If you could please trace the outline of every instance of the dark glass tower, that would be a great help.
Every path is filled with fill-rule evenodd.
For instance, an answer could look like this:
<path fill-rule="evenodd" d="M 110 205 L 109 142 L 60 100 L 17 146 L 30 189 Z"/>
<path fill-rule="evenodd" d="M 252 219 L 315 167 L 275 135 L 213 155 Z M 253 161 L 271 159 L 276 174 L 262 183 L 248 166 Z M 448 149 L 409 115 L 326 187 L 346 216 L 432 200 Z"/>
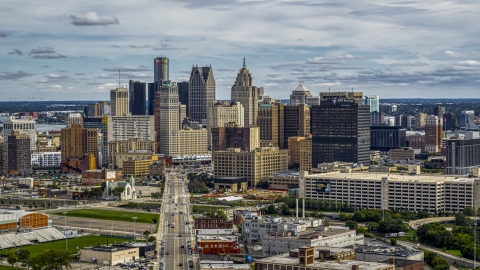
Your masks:
<path fill-rule="evenodd" d="M 178 88 L 179 100 L 180 103 L 186 105 L 186 116 L 189 117 L 190 117 L 189 110 L 189 92 L 188 94 L 189 88 L 189 82 L 187 81 L 183 81 L 185 82 L 178 82 L 177 84 Z"/>
<path fill-rule="evenodd" d="M 329 100 L 321 101 L 321 105 L 315 105 L 311 107 L 312 156 L 312 166 L 315 167 L 319 164 L 339 161 L 356 163 L 360 163 L 367 166 L 370 162 L 370 110 L 369 106 L 359 104 L 354 100 L 335 99 Z"/>
<path fill-rule="evenodd" d="M 129 98 L 129 102 L 130 114 L 133 115 L 145 115 L 146 113 L 146 84 L 145 82 L 135 81 L 130 80 Z"/>
<path fill-rule="evenodd" d="M 165 57 L 158 57 L 154 59 L 154 82 L 160 81 L 168 81 L 169 79 L 169 59 Z"/>

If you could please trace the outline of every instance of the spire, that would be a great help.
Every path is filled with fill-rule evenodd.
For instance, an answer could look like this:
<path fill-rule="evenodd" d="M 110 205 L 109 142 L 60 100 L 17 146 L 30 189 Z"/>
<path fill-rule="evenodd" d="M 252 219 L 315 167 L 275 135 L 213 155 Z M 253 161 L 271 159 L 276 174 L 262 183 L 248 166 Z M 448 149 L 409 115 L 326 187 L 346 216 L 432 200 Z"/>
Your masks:
<path fill-rule="evenodd" d="M 246 69 L 246 65 L 245 58 L 243 58 L 243 69 Z"/>

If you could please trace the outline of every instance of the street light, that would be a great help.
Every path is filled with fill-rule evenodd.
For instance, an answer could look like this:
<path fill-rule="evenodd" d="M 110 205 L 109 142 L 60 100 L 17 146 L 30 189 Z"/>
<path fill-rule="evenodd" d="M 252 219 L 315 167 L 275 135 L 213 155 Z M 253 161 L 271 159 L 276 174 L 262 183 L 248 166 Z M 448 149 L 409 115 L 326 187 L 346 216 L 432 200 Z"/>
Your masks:
<path fill-rule="evenodd" d="M 68 252 L 68 236 L 66 234 L 66 216 L 67 212 L 65 212 L 67 211 L 63 212 L 64 218 L 64 233 L 66 241 L 66 249 Z"/>
<path fill-rule="evenodd" d="M 134 221 L 134 242 L 136 242 L 136 221 L 137 217 L 132 217 L 132 218 Z"/>

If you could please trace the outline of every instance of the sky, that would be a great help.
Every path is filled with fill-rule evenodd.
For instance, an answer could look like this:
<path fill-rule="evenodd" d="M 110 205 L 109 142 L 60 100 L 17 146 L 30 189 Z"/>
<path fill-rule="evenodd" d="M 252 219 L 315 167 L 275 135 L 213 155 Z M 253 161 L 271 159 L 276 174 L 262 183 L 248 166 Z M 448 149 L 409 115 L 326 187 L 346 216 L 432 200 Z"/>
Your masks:
<path fill-rule="evenodd" d="M 339 0 L 328 1 L 304 0 L 251 1 L 241 0 L 101 0 L 63 1 L 3 0 L 0 11 L 0 101 L 18 100 L 109 100 L 109 89 L 127 85 L 129 79 L 149 82 L 153 82 L 153 63 L 156 56 L 167 56 L 170 60 L 170 79 L 177 82 L 189 79 L 192 66 L 212 66 L 216 83 L 216 99 L 230 99 L 230 91 L 244 58 L 253 78 L 253 84 L 264 88 L 266 94 L 278 99 L 286 99 L 299 84 L 303 84 L 316 96 L 319 92 L 338 91 L 363 91 L 365 95 L 378 95 L 382 98 L 434 98 L 438 97 L 455 98 L 480 97 L 480 28 L 478 22 L 480 15 L 480 2 L 467 0 L 456 2 L 439 1 Z"/>

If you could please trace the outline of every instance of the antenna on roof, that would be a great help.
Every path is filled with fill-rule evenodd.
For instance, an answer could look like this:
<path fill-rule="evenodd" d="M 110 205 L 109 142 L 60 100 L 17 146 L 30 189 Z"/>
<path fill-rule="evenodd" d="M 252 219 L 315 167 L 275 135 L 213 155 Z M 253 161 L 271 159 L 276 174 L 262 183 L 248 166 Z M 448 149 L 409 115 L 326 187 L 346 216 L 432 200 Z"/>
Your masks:
<path fill-rule="evenodd" d="M 246 69 L 246 67 L 245 56 L 243 59 L 243 68 Z"/>

